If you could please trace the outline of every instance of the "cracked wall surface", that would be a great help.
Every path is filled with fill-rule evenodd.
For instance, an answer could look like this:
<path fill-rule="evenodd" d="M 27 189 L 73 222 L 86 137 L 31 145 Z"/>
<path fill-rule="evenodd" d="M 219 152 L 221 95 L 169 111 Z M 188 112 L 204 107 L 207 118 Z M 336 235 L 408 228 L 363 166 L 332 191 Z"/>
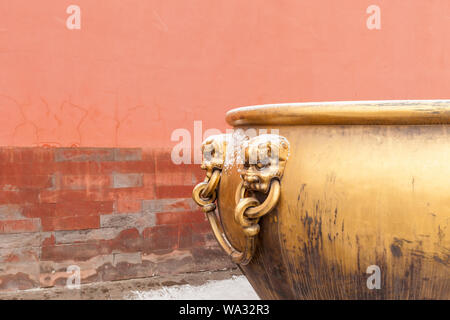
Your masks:
<path fill-rule="evenodd" d="M 258 0 L 245 1 L 231 0 L 218 3 L 205 0 L 188 1 L 136 0 L 61 1 L 57 0 L 17 1 L 0 1 L 0 145 L 6 146 L 105 147 L 164 147 L 172 145 L 170 135 L 176 127 L 192 130 L 193 120 L 204 120 L 204 128 L 225 129 L 224 113 L 237 106 L 284 102 L 380 99 L 434 99 L 448 97 L 447 83 L 450 79 L 450 63 L 447 53 L 450 49 L 449 19 L 441 13 L 450 11 L 449 1 L 381 1 L 381 30 L 367 30 L 367 2 L 305 1 L 290 0 L 269 2 L 262 6 Z M 81 28 L 74 31 L 66 28 L 66 8 L 72 4 L 79 5 L 81 12 Z"/>

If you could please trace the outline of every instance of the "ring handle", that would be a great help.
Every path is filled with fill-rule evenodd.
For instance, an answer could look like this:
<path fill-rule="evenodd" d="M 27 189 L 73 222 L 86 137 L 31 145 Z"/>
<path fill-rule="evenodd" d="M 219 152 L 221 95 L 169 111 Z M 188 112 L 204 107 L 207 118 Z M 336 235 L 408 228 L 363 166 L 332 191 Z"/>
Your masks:
<path fill-rule="evenodd" d="M 211 226 L 214 236 L 221 247 L 231 258 L 233 262 L 244 265 L 250 262 L 254 254 L 256 246 L 256 238 L 260 231 L 259 220 L 275 208 L 279 200 L 281 192 L 280 182 L 289 153 L 289 144 L 285 138 L 277 135 L 261 135 L 249 140 L 244 143 L 245 161 L 244 166 L 245 170 L 241 176 L 242 180 L 236 193 L 236 206 L 234 212 L 234 219 L 242 229 L 245 236 L 244 250 L 240 251 L 233 247 L 226 237 L 224 230 L 215 212 L 216 207 L 217 191 L 221 177 L 221 173 L 224 163 L 229 135 L 210 136 L 202 145 L 203 156 L 202 169 L 207 171 L 205 181 L 195 185 L 192 195 L 193 199 L 204 211 Z M 262 203 L 255 197 L 251 196 L 255 192 L 262 192 L 268 195 Z M 256 163 L 252 163 L 251 159 L 256 159 Z"/>

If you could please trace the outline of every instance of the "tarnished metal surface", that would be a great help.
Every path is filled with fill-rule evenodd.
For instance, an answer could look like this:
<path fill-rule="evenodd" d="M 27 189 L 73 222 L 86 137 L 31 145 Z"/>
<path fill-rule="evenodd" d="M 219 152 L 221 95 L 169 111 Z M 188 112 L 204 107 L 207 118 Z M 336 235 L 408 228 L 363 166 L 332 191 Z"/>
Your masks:
<path fill-rule="evenodd" d="M 281 183 L 281 196 L 277 206 L 259 221 L 260 231 L 257 236 L 255 253 L 249 264 L 240 266 L 259 295 L 267 299 L 450 299 L 450 240 L 449 236 L 450 206 L 450 126 L 447 116 L 450 110 L 449 101 L 442 101 L 436 109 L 426 101 L 423 108 L 432 118 L 428 124 L 408 125 L 408 117 L 413 113 L 413 123 L 420 123 L 415 112 L 421 107 L 419 102 L 412 110 L 408 110 L 408 103 L 398 102 L 401 112 L 395 112 L 393 120 L 388 119 L 389 112 L 382 117 L 376 111 L 383 112 L 383 103 L 365 104 L 364 108 L 352 105 L 354 115 L 376 119 L 372 125 L 368 119 L 364 124 L 336 125 L 333 113 L 327 116 L 320 110 L 320 125 L 295 124 L 295 120 L 281 120 L 283 125 L 263 125 L 264 119 L 285 119 L 284 115 L 295 114 L 301 119 L 301 111 L 272 108 L 269 115 L 265 111 L 258 116 L 258 107 L 245 112 L 238 117 L 259 118 L 256 129 L 279 129 L 279 135 L 285 137 L 290 145 L 290 154 Z M 235 221 L 236 191 L 241 185 L 241 166 L 237 164 L 229 167 L 226 175 L 222 174 L 218 192 L 218 204 L 221 220 L 226 237 L 232 246 L 240 250 L 245 247 L 245 235 L 240 224 Z M 352 109 L 346 108 L 344 116 L 352 118 Z M 376 273 L 380 278 L 372 281 Z"/>

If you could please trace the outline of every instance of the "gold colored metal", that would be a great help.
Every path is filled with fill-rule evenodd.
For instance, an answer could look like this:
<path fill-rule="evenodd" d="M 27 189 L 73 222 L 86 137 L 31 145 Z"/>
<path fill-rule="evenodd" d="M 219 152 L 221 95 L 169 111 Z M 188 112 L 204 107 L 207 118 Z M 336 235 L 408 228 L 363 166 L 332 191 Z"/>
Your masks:
<path fill-rule="evenodd" d="M 244 166 L 245 169 L 242 175 L 244 188 L 248 190 L 257 191 L 265 193 L 269 191 L 270 182 L 274 179 L 280 179 L 282 177 L 289 154 L 289 144 L 285 138 L 272 134 L 262 134 L 244 142 L 245 161 Z"/>
<path fill-rule="evenodd" d="M 193 191 L 193 199 L 204 211 L 211 226 L 214 235 L 219 244 L 227 254 L 231 256 L 232 260 L 237 263 L 248 263 L 249 259 L 249 254 L 247 251 L 241 252 L 234 248 L 227 240 L 224 232 L 215 212 L 216 207 L 215 203 L 216 197 L 216 190 L 220 182 L 221 172 L 225 161 L 227 144 L 229 139 L 226 135 L 218 135 L 210 137 L 204 141 L 202 145 L 203 159 L 201 168 L 207 171 L 205 181 L 196 185 Z M 252 248 L 249 249 L 253 252 Z"/>
<path fill-rule="evenodd" d="M 261 126 L 306 125 L 407 125 L 450 124 L 449 100 L 416 100 L 398 101 L 351 101 L 316 103 L 300 103 L 272 104 L 237 108 L 227 112 L 226 119 L 231 126 Z"/>
<path fill-rule="evenodd" d="M 215 212 L 216 190 L 219 184 L 226 155 L 226 149 L 229 138 L 224 135 L 210 137 L 203 143 L 202 148 L 204 158 L 201 168 L 208 172 L 204 182 L 199 183 L 193 190 L 193 199 L 204 211 L 210 223 L 216 239 L 225 252 L 231 256 L 233 262 L 244 265 L 248 264 L 252 259 L 255 249 L 256 238 L 260 229 L 258 222 L 260 218 L 270 212 L 277 204 L 280 194 L 280 184 L 279 180 L 282 177 L 289 150 L 288 144 L 285 138 L 274 135 L 264 135 L 253 138 L 245 145 L 245 170 L 242 176 L 244 182 L 240 186 L 243 190 L 239 192 L 244 197 L 247 191 L 255 191 L 268 192 L 268 196 L 262 204 L 255 197 L 248 197 L 240 198 L 235 209 L 235 219 L 242 228 L 246 238 L 244 250 L 240 251 L 234 248 L 227 239 Z M 255 165 L 259 169 L 252 169 Z"/>
<path fill-rule="evenodd" d="M 281 150 L 281 173 L 271 166 L 270 151 L 278 149 L 263 137 L 245 142 L 245 166 L 228 166 L 217 187 L 217 216 L 209 211 L 211 224 L 216 234 L 222 234 L 222 246 L 239 265 L 261 299 L 450 299 L 450 100 L 440 101 L 391 101 L 273 105 L 236 109 L 228 113 L 227 120 L 235 129 L 265 131 L 278 130 L 277 135 L 285 137 L 290 151 L 285 153 Z M 290 156 L 288 162 L 283 160 L 283 154 Z"/>

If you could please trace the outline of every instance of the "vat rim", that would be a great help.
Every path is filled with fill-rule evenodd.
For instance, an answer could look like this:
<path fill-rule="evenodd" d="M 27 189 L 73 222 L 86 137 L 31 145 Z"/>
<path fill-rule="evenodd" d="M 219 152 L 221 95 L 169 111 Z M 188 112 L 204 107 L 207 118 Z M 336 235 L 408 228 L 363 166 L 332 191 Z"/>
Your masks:
<path fill-rule="evenodd" d="M 258 105 L 235 108 L 227 112 L 226 117 L 227 123 L 233 126 L 264 125 L 417 125 L 440 124 L 450 124 L 450 100 L 383 100 L 353 101 L 317 102 L 285 103 Z"/>

